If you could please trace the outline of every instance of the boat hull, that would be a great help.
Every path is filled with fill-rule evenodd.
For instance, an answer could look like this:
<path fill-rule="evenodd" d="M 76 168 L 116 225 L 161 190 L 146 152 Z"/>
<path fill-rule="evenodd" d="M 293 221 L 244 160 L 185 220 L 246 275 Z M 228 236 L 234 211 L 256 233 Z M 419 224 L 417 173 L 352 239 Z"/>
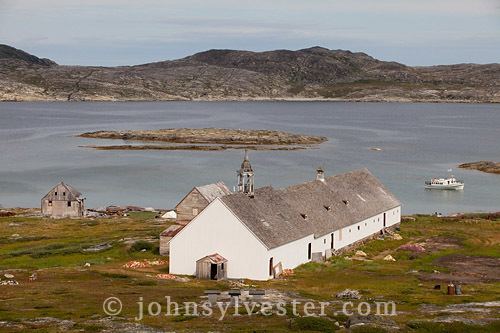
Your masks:
<path fill-rule="evenodd" d="M 426 185 L 425 187 L 426 189 L 439 190 L 463 190 L 464 188 L 464 184 L 456 184 L 438 185 L 435 184 L 431 185 Z"/>

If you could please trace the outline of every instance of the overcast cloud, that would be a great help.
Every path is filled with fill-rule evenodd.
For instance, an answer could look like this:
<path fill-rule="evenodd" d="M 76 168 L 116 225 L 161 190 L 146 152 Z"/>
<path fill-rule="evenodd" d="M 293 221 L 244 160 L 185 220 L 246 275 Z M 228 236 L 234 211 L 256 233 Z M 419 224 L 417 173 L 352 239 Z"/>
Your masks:
<path fill-rule="evenodd" d="M 102 65 L 116 65 L 135 64 L 183 57 L 199 51 L 214 48 L 244 49 L 248 50 L 297 49 L 318 45 L 333 49 L 346 49 L 365 52 L 379 59 L 396 61 L 412 65 L 424 65 L 468 62 L 483 63 L 500 62 L 500 0 L 492 0 L 273 0 L 238 1 L 234 0 L 185 0 L 181 1 L 137 0 L 82 0 L 0 0 L 0 42 L 25 50 L 38 56 L 50 58 L 61 64 Z"/>

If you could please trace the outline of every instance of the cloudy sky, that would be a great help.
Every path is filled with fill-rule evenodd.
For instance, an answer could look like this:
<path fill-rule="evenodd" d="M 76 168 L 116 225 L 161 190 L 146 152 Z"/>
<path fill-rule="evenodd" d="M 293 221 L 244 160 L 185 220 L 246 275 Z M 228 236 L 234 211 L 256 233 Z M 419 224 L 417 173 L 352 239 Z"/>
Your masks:
<path fill-rule="evenodd" d="M 38 56 L 50 58 L 61 64 L 102 65 L 136 64 L 183 57 L 196 52 L 214 48 L 244 49 L 257 51 L 277 49 L 299 49 L 317 45 L 333 49 L 346 49 L 365 52 L 381 60 L 392 60 L 412 65 L 446 64 L 468 62 L 483 63 L 500 62 L 500 0 L 247 0 L 185 0 L 179 1 L 163 0 L 0 0 L 0 42 L 25 50 Z"/>

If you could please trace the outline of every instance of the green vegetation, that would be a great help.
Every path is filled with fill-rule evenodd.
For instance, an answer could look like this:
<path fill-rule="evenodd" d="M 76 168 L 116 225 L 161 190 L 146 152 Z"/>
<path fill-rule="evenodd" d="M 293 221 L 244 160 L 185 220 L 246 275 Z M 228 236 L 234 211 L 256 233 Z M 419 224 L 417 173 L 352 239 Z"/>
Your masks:
<path fill-rule="evenodd" d="M 0 332 L 23 332 L 27 330 L 42 332 L 58 332 L 61 328 L 57 324 L 49 323 L 26 326 L 26 320 L 48 317 L 74 321 L 74 325 L 64 331 L 96 332 L 108 328 L 102 308 L 102 301 L 111 296 L 119 297 L 123 304 L 122 319 L 117 322 L 134 323 L 139 296 L 146 302 L 163 302 L 166 295 L 178 302 L 190 301 L 200 302 L 203 291 L 209 289 L 225 290 L 236 288 L 232 281 L 205 281 L 193 279 L 184 282 L 158 279 L 156 275 L 168 273 L 168 264 L 134 269 L 123 267 L 128 261 L 162 259 L 157 253 L 158 235 L 169 223 L 159 223 L 152 213 L 142 212 L 114 218 L 53 220 L 42 218 L 15 216 L 0 217 L 0 277 L 3 281 L 5 272 L 13 274 L 19 286 L 0 286 L 0 322 L 5 321 L 15 326 L 0 326 Z M 374 239 L 352 251 L 333 258 L 324 263 L 311 263 L 299 266 L 289 278 L 264 282 L 245 281 L 245 284 L 276 291 L 289 297 L 319 301 L 334 301 L 337 293 L 347 288 L 358 290 L 363 297 L 359 300 L 352 300 L 355 308 L 359 302 L 395 301 L 398 315 L 388 318 L 404 332 L 500 332 L 499 315 L 495 312 L 465 312 L 455 316 L 465 318 L 465 322 L 441 323 L 434 321 L 448 314 L 428 311 L 423 305 L 442 310 L 453 304 L 494 301 L 499 293 L 498 266 L 493 266 L 500 257 L 500 214 L 478 214 L 451 218 L 439 218 L 427 216 L 415 216 L 416 221 L 403 223 L 399 232 L 403 239 Z M 141 324 L 169 331 L 283 332 L 287 331 L 318 332 L 346 331 L 342 326 L 347 326 L 351 320 L 349 316 L 333 312 L 341 310 L 340 305 L 326 311 L 327 317 L 296 317 L 287 306 L 287 316 L 262 316 L 255 311 L 253 316 L 230 317 L 219 323 L 216 316 L 210 318 L 189 316 L 171 317 L 145 317 Z M 351 332 L 384 332 L 390 329 L 378 323 L 350 327 Z M 447 296 L 445 288 L 450 279 L 462 282 L 463 296 Z M 408 243 L 422 244 L 426 251 L 421 253 L 397 250 L 400 246 Z M 362 260 L 353 260 L 353 253 L 359 249 L 368 255 Z M 110 248 L 92 252 L 84 250 L 104 244 L 111 244 Z M 388 253 L 397 258 L 395 262 L 382 260 Z M 29 281 L 29 275 L 37 273 L 37 281 Z M 434 290 L 435 284 L 441 284 L 441 290 Z"/>

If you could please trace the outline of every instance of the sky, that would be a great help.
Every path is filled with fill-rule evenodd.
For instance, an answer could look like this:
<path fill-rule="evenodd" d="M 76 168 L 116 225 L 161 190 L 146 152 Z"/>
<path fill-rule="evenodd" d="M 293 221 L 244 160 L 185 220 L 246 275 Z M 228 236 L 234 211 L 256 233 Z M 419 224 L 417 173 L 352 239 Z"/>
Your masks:
<path fill-rule="evenodd" d="M 60 64 L 75 65 L 100 65 L 104 66 L 129 65 L 180 58 L 209 49 L 238 49 L 256 51 L 280 49 L 300 49 L 318 45 L 331 49 L 344 49 L 365 53 L 382 60 L 395 61 L 411 65 L 427 65 L 461 63 L 487 63 L 500 62 L 500 0 L 247 0 L 120 0 L 0 0 L 0 43 L 7 44 L 41 57 L 49 58 Z"/>

